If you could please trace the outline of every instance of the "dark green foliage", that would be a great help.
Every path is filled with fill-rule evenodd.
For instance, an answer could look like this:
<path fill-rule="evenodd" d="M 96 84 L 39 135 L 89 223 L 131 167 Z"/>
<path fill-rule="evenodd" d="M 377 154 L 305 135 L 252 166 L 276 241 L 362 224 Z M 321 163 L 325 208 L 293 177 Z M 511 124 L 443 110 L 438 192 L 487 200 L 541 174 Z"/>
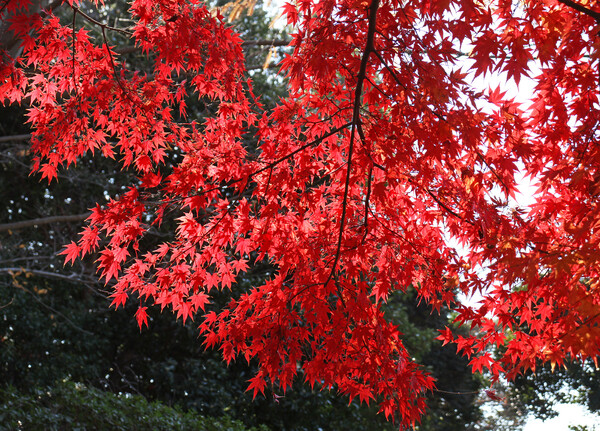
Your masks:
<path fill-rule="evenodd" d="M 248 428 L 238 421 L 225 417 L 219 418 L 206 418 L 191 412 L 184 412 L 177 408 L 168 407 L 160 403 L 150 403 L 140 396 L 134 396 L 127 394 L 114 394 L 67 381 L 50 388 L 36 389 L 26 394 L 17 392 L 15 388 L 10 387 L 0 390 L 0 430 L 43 430 L 47 431 L 58 430 L 118 430 L 129 431 L 144 430 L 169 431 L 173 430 L 222 431 L 259 431 L 255 428 Z M 260 430 L 266 431 L 264 427 Z"/>

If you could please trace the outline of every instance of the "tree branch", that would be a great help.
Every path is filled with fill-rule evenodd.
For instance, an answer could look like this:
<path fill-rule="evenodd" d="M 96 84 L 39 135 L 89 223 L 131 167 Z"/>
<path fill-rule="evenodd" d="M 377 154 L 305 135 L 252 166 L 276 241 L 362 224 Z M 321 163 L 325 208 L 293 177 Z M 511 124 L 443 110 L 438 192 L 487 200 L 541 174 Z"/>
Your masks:
<path fill-rule="evenodd" d="M 69 318 L 59 311 L 42 301 L 37 294 L 24 287 L 25 286 L 16 286 L 16 287 L 31 295 L 36 302 L 56 315 L 61 317 L 71 326 L 75 329 L 85 334 L 90 335 L 94 335 L 93 333 L 81 327 L 76 324 Z M 9 272 L 8 269 L 12 272 L 22 271 L 22 268 L 0 268 L 0 272 Z M 47 273 L 44 271 L 33 271 L 25 270 L 26 272 L 37 273 L 36 275 L 40 275 L 39 273 L 51 274 L 53 273 Z M 53 275 L 59 275 L 58 273 Z M 69 281 L 75 281 L 74 279 Z M 10 303 L 6 305 L 7 307 Z"/>
<path fill-rule="evenodd" d="M 31 134 L 19 134 L 21 135 L 4 136 L 0 137 L 0 143 L 10 142 L 17 141 L 26 141 L 30 139 L 31 138 Z"/>
<path fill-rule="evenodd" d="M 600 13 L 587 8 L 586 7 L 575 2 L 571 0 L 558 0 L 560 3 L 589 16 L 595 19 L 596 23 L 600 25 Z M 597 67 L 598 67 L 599 82 L 598 84 L 600 88 L 600 62 Z M 600 32 L 596 35 L 600 37 Z"/>
<path fill-rule="evenodd" d="M 474 223 L 471 221 L 466 219 L 458 214 L 454 211 L 448 206 L 439 199 L 431 190 L 427 188 L 426 190 L 429 195 L 434 199 L 434 201 L 448 213 L 457 218 L 465 222 L 474 226 Z"/>
<path fill-rule="evenodd" d="M 247 178 L 248 181 L 260 173 L 269 169 L 271 169 L 277 165 L 310 147 L 316 145 L 321 142 L 325 139 L 338 133 L 350 125 L 350 123 L 346 123 L 346 124 L 334 129 L 320 137 L 313 140 L 305 144 L 293 151 L 282 157 L 251 173 Z M 230 185 L 247 179 L 245 178 L 240 178 L 229 183 Z"/>
<path fill-rule="evenodd" d="M 81 9 L 75 6 L 71 6 L 74 12 L 78 13 L 88 21 L 96 25 L 101 27 L 103 30 L 106 29 L 124 34 L 133 37 L 134 33 L 128 30 L 111 26 L 96 20 L 82 11 Z"/>
<path fill-rule="evenodd" d="M 291 42 L 290 40 L 270 39 L 264 39 L 266 40 L 262 40 L 246 41 L 242 42 L 242 46 L 268 46 L 272 47 L 281 46 L 288 46 Z"/>
<path fill-rule="evenodd" d="M 586 7 L 571 0 L 557 0 L 564 5 L 580 12 L 589 16 L 593 18 L 599 23 L 600 23 L 600 12 L 597 12 L 590 9 Z"/>
<path fill-rule="evenodd" d="M 87 213 L 71 215 L 53 216 L 33 219 L 10 223 L 0 224 L 0 232 L 10 230 L 14 230 L 48 224 L 54 223 L 71 222 L 80 221 L 86 219 L 91 213 L 89 212 Z"/>
<path fill-rule="evenodd" d="M 29 273 L 39 277 L 58 280 L 63 281 L 79 284 L 85 284 L 90 283 L 90 280 L 86 280 L 82 279 L 80 275 L 75 273 L 72 273 L 68 275 L 41 270 L 30 269 L 22 267 L 4 267 L 0 269 L 0 273 L 17 273 L 21 272 L 25 273 Z"/>
<path fill-rule="evenodd" d="M 250 65 L 246 67 L 246 71 L 260 70 L 271 69 L 275 69 L 281 66 L 278 64 L 270 64 L 265 67 L 264 65 Z"/>
<path fill-rule="evenodd" d="M 379 5 L 379 0 L 373 0 L 369 9 L 367 39 L 361 61 L 358 74 L 354 97 L 354 103 L 349 146 L 348 153 L 347 169 L 342 204 L 342 211 L 340 221 L 340 225 L 336 251 L 330 274 L 325 284 L 326 285 L 333 277 L 340 258 L 343 233 L 345 226 L 352 164 L 352 159 L 354 147 L 356 130 L 360 122 L 360 109 L 362 105 L 362 90 L 364 81 L 366 77 L 366 71 L 370 55 L 374 51 L 374 38 L 376 27 L 376 18 Z"/>
<path fill-rule="evenodd" d="M 53 0 L 48 6 L 44 8 L 44 11 L 47 11 L 52 12 L 57 8 L 63 4 L 63 1 L 61 0 Z M 44 13 L 45 15 L 45 12 Z"/>

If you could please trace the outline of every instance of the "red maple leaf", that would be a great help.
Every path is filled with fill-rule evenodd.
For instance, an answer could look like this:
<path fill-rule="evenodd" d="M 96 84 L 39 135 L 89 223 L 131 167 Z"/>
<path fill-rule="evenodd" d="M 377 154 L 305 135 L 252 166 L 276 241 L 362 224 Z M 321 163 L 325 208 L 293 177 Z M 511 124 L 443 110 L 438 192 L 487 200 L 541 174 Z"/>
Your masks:
<path fill-rule="evenodd" d="M 140 329 L 141 331 L 142 325 L 144 325 L 148 326 L 148 316 L 146 311 L 148 307 L 145 307 L 139 306 L 135 314 L 135 317 L 137 322 Z"/>
<path fill-rule="evenodd" d="M 81 249 L 75 242 L 72 242 L 66 246 L 64 250 L 59 253 L 62 254 L 66 255 L 65 260 L 65 264 L 69 263 L 69 262 L 73 263 L 79 256 Z"/>

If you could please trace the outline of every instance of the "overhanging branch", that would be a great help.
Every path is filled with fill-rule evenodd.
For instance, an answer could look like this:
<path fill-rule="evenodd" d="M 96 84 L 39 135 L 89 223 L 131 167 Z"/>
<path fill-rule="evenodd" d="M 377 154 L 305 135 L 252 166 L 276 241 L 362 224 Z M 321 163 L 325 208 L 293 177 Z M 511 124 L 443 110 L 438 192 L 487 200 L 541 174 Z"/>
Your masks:
<path fill-rule="evenodd" d="M 379 0 L 373 0 L 369 9 L 367 34 L 367 38 L 357 77 L 357 81 L 355 89 L 353 113 L 351 124 L 350 140 L 348 150 L 348 155 L 346 176 L 342 204 L 342 211 L 340 219 L 340 224 L 335 256 L 331 270 L 325 285 L 334 277 L 336 268 L 340 258 L 348 202 L 349 188 L 351 175 L 352 161 L 355 139 L 356 130 L 360 124 L 360 109 L 362 105 L 362 94 L 363 84 L 366 77 L 366 70 L 371 52 L 375 52 L 374 45 L 374 37 L 376 29 L 376 23 L 377 11 L 379 7 Z"/>
<path fill-rule="evenodd" d="M 557 0 L 561 3 L 571 8 L 589 16 L 593 18 L 598 22 L 600 23 L 600 12 L 597 12 L 571 0 Z"/>

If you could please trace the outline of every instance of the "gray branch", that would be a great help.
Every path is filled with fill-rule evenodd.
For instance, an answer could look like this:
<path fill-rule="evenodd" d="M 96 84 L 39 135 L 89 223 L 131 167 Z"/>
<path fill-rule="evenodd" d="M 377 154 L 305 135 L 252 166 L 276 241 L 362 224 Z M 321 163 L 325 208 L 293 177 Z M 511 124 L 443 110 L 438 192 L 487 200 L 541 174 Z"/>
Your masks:
<path fill-rule="evenodd" d="M 68 275 L 52 272 L 41 270 L 22 268 L 24 267 L 5 267 L 0 269 L 0 273 L 29 273 L 39 277 L 53 279 L 57 280 L 66 281 L 78 284 L 84 283 L 85 284 L 89 283 L 89 280 L 82 279 L 80 275 L 75 273 L 72 273 Z"/>
<path fill-rule="evenodd" d="M 19 135 L 5 136 L 1 136 L 0 139 L 0 143 L 10 142 L 17 141 L 26 141 L 30 139 L 31 138 L 31 134 L 21 134 Z"/>
<path fill-rule="evenodd" d="M 21 229 L 25 228 L 54 223 L 68 222 L 72 222 L 79 221 L 86 219 L 91 213 L 87 212 L 88 213 L 71 215 L 53 216 L 33 219 L 16 222 L 0 224 L 0 232 L 4 231 Z"/>

